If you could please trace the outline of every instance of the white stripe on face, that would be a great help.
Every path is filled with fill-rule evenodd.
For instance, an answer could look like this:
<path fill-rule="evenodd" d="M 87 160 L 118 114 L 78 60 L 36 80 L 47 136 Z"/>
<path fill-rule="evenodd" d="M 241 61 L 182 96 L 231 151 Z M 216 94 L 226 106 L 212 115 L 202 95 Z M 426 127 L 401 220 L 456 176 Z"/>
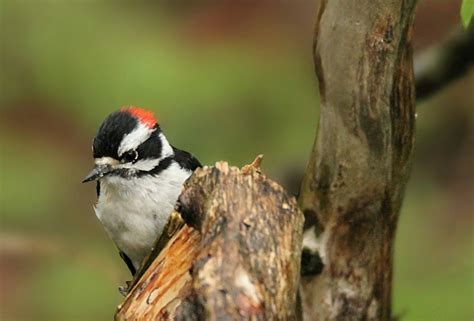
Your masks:
<path fill-rule="evenodd" d="M 99 158 L 96 158 L 95 160 L 95 164 L 98 165 L 118 165 L 120 162 L 117 160 L 113 158 L 109 157 L 103 157 Z"/>
<path fill-rule="evenodd" d="M 171 146 L 165 137 L 163 133 L 160 133 L 159 136 L 161 142 L 162 148 L 162 152 L 160 158 L 152 158 L 142 159 L 135 162 L 131 163 L 122 164 L 117 167 L 124 168 L 143 171 L 149 171 L 158 166 L 161 161 L 166 158 L 174 155 L 174 152 Z"/>
<path fill-rule="evenodd" d="M 135 170 L 140 171 L 150 171 L 157 166 L 158 166 L 161 160 L 160 158 L 156 158 L 154 159 L 146 159 L 140 160 L 134 163 L 129 163 L 118 165 L 117 168 L 123 168 Z"/>
<path fill-rule="evenodd" d="M 136 150 L 141 144 L 147 140 L 156 129 L 149 127 L 140 123 L 133 129 L 133 131 L 125 135 L 122 140 L 119 147 L 117 152 L 119 157 L 124 153 L 130 150 Z"/>

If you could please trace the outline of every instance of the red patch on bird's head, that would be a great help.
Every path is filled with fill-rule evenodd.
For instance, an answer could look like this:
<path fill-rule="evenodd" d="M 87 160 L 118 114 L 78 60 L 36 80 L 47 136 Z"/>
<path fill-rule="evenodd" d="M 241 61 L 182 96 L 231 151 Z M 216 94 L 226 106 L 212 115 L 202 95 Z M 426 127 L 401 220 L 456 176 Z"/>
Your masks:
<path fill-rule="evenodd" d="M 130 114 L 139 120 L 139 122 L 145 125 L 150 128 L 152 128 L 158 123 L 153 113 L 147 110 L 138 107 L 132 106 L 128 106 L 130 107 L 122 107 L 121 110 L 122 112 L 126 112 Z"/>

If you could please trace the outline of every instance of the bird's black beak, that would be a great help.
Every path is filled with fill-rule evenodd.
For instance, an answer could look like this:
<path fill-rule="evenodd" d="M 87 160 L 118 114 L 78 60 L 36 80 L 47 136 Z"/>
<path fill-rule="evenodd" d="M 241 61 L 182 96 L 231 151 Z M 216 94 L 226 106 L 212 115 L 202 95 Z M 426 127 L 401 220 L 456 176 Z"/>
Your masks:
<path fill-rule="evenodd" d="M 82 182 L 83 183 L 93 181 L 101 178 L 110 173 L 112 169 L 110 165 L 96 165 L 92 171 L 86 176 Z"/>

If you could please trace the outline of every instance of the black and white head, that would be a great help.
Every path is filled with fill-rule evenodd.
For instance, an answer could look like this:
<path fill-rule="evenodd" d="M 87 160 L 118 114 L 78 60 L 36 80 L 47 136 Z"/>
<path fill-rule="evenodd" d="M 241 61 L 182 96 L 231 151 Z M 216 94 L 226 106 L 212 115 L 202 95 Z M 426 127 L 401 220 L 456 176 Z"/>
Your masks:
<path fill-rule="evenodd" d="M 175 160 L 181 167 L 192 170 L 200 166 L 199 162 L 189 153 L 179 150 L 171 146 L 164 135 L 153 113 L 137 107 L 124 107 L 108 116 L 101 125 L 93 141 L 93 155 L 95 163 L 94 169 L 85 177 L 84 182 L 99 180 L 105 177 L 119 177 L 127 179 L 131 179 L 147 175 L 155 175 L 164 170 Z"/>

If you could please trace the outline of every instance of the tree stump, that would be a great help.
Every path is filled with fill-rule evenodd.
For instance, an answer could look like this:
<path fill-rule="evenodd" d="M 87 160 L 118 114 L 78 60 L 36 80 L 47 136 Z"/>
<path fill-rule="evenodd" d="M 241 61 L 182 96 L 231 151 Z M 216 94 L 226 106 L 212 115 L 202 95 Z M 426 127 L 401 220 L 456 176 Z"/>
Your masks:
<path fill-rule="evenodd" d="M 136 283 L 116 313 L 116 321 L 144 320 L 294 320 L 296 313 L 296 301 L 299 282 L 301 244 L 303 217 L 294 198 L 288 195 L 283 188 L 260 173 L 259 169 L 253 166 L 240 170 L 235 167 L 230 167 L 224 162 L 218 162 L 215 167 L 207 167 L 197 170 L 186 184 L 180 197 L 178 210 L 188 224 L 177 232 Z"/>

